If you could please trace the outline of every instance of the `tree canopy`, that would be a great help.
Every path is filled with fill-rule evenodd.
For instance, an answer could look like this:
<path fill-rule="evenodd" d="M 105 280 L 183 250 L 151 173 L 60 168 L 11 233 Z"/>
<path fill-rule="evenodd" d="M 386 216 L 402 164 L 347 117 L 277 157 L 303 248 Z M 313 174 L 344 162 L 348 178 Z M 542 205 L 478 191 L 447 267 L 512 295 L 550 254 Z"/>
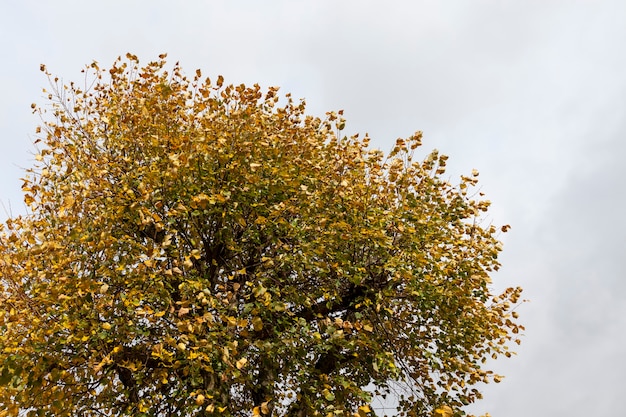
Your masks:
<path fill-rule="evenodd" d="M 478 172 L 463 176 L 454 185 L 444 178 L 447 157 L 435 151 L 415 162 L 414 152 L 421 144 L 422 132 L 398 141 L 388 154 L 369 147 L 369 137 L 341 136 L 345 123 L 341 112 L 329 112 L 322 118 L 305 115 L 305 102 L 278 95 L 278 88 L 225 84 L 221 76 L 213 81 L 200 75 L 186 76 L 178 64 L 167 70 L 164 55 L 144 66 L 131 53 L 104 71 L 95 62 L 85 69 L 86 85 L 64 84 L 41 67 L 51 81 L 46 107 L 32 106 L 43 118 L 38 130 L 36 164 L 27 171 L 23 186 L 28 213 L 5 221 L 0 238 L 0 406 L 0 416 L 357 416 L 382 415 L 373 399 L 385 397 L 395 410 L 386 414 L 410 416 L 463 416 L 463 407 L 481 397 L 477 384 L 499 379 L 485 361 L 506 354 L 522 328 L 513 309 L 520 299 L 520 287 L 495 294 L 489 276 L 498 269 L 499 233 L 509 228 L 483 224 L 489 204 L 475 188 Z"/>

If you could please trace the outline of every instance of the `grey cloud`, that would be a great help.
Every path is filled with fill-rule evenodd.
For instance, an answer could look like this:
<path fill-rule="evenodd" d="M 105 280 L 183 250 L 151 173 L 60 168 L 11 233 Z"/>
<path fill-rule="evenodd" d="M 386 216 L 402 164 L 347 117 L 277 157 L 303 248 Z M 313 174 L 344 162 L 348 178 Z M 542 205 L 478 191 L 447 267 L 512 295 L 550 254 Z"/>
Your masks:
<path fill-rule="evenodd" d="M 493 365 L 508 377 L 500 384 L 487 386 L 485 400 L 471 409 L 498 416 L 519 417 L 531 415 L 608 417 L 620 412 L 624 370 L 626 257 L 624 208 L 626 83 L 625 25 L 626 3 L 619 0 L 435 1 L 361 1 L 271 2 L 193 1 L 174 8 L 170 2 L 126 2 L 114 0 L 100 4 L 71 1 L 13 3 L 0 18 L 1 45 L 5 64 L 0 69 L 5 85 L 0 102 L 1 180 L 0 200 L 20 206 L 19 172 L 13 165 L 29 165 L 30 135 L 38 121 L 29 114 L 30 102 L 42 100 L 38 89 L 46 84 L 37 67 L 42 62 L 68 79 L 79 79 L 82 66 L 95 59 L 107 66 L 118 55 L 131 50 L 145 62 L 164 52 L 190 72 L 199 67 L 209 77 L 222 73 L 228 81 L 277 85 L 307 100 L 311 112 L 322 116 L 324 111 L 345 108 L 349 131 L 371 132 L 374 146 L 389 150 L 394 138 L 425 130 L 425 149 L 438 148 L 450 155 L 450 176 L 478 168 L 487 197 L 493 201 L 493 216 L 485 220 L 514 226 L 504 238 L 503 269 L 494 277 L 497 286 L 522 285 L 531 301 L 518 309 L 528 330 L 517 357 Z"/>

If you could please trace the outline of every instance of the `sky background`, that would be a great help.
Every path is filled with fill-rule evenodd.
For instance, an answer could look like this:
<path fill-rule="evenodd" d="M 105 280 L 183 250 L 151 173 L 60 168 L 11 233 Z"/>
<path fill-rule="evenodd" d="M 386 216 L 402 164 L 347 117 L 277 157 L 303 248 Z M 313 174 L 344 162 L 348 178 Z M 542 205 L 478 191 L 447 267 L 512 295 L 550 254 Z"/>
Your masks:
<path fill-rule="evenodd" d="M 622 0 L 529 0 L 295 1 L 148 1 L 130 0 L 84 1 L 2 0 L 0 15 L 0 202 L 15 215 L 23 212 L 20 176 L 34 162 L 32 141 L 38 118 L 31 114 L 30 103 L 45 104 L 41 89 L 48 85 L 38 66 L 45 62 L 49 71 L 68 81 L 82 81 L 80 70 L 95 59 L 106 69 L 118 55 L 134 52 L 144 64 L 166 51 L 170 64 L 178 60 L 189 75 L 198 67 L 208 76 L 224 75 L 227 82 L 280 86 L 282 91 L 307 100 L 309 114 L 323 116 L 326 111 L 344 109 L 348 133 L 370 133 L 373 146 L 388 151 L 397 138 L 424 131 L 424 153 L 435 148 L 448 155 L 450 178 L 479 169 L 482 189 L 493 203 L 489 221 L 513 226 L 504 237 L 503 268 L 493 277 L 498 287 L 522 285 L 529 301 L 517 309 L 527 330 L 515 358 L 497 360 L 494 368 L 507 376 L 502 383 L 485 386 L 485 399 L 469 409 L 478 415 L 488 411 L 493 417 L 562 416 L 621 416 L 626 385 L 626 223 L 624 216 L 626 165 L 626 2 Z"/>

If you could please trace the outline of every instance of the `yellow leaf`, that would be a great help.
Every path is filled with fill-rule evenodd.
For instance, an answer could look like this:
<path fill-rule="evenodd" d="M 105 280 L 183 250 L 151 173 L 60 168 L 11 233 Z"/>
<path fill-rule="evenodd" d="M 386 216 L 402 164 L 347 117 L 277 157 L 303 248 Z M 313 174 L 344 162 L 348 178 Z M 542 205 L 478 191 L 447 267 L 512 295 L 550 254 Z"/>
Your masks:
<path fill-rule="evenodd" d="M 452 417 L 453 415 L 453 411 L 449 406 L 445 405 L 443 405 L 435 410 L 435 413 L 437 417 Z"/>
<path fill-rule="evenodd" d="M 252 319 L 252 324 L 255 331 L 259 331 L 263 329 L 263 322 L 261 318 L 257 316 Z"/>
<path fill-rule="evenodd" d="M 125 362 L 121 365 L 124 367 L 134 372 L 135 372 L 141 368 L 141 364 L 137 362 Z"/>
<path fill-rule="evenodd" d="M 24 200 L 25 204 L 30 206 L 35 200 L 34 199 L 31 194 L 25 194 L 24 196 Z"/>
<path fill-rule="evenodd" d="M 358 416 L 361 417 L 366 417 L 367 413 L 371 413 L 371 409 L 369 405 L 364 405 L 359 407 L 358 408 Z"/>
<path fill-rule="evenodd" d="M 327 401 L 334 401 L 335 399 L 335 395 L 327 389 L 323 389 L 322 394 Z"/>
<path fill-rule="evenodd" d="M 245 366 L 247 362 L 247 358 L 242 358 L 237 361 L 236 360 L 236 365 L 237 369 L 241 369 Z"/>

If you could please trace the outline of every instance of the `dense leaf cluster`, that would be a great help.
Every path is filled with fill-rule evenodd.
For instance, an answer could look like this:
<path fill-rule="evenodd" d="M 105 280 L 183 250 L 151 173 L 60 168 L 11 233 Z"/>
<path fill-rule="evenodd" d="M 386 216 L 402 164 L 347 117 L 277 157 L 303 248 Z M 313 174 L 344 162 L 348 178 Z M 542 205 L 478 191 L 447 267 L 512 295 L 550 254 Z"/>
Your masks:
<path fill-rule="evenodd" d="M 522 290 L 513 287 L 496 296 L 491 292 L 489 273 L 498 268 L 499 230 L 479 223 L 489 204 L 468 194 L 477 181 L 475 172 L 454 186 L 442 178 L 447 157 L 434 152 L 421 162 L 412 161 L 413 152 L 421 143 L 421 132 L 398 142 L 388 155 L 368 147 L 368 138 L 339 136 L 345 122 L 340 113 L 327 113 L 325 120 L 305 115 L 305 103 L 278 97 L 277 89 L 227 85 L 202 78 L 199 71 L 189 80 L 177 66 L 166 72 L 164 56 L 142 68 L 131 54 L 105 72 L 94 63 L 87 71 L 94 75 L 91 87 L 64 86 L 51 77 L 50 107 L 40 111 L 44 116 L 37 164 L 22 186 L 30 214 L 6 221 L 0 240 L 0 408 L 0 415 L 95 416 L 309 416 L 374 415 L 373 398 L 389 394 L 388 401 L 405 416 L 462 415 L 461 407 L 481 397 L 474 384 L 500 377 L 483 368 L 485 359 L 508 353 L 508 345 L 521 329 L 511 312 Z"/>

